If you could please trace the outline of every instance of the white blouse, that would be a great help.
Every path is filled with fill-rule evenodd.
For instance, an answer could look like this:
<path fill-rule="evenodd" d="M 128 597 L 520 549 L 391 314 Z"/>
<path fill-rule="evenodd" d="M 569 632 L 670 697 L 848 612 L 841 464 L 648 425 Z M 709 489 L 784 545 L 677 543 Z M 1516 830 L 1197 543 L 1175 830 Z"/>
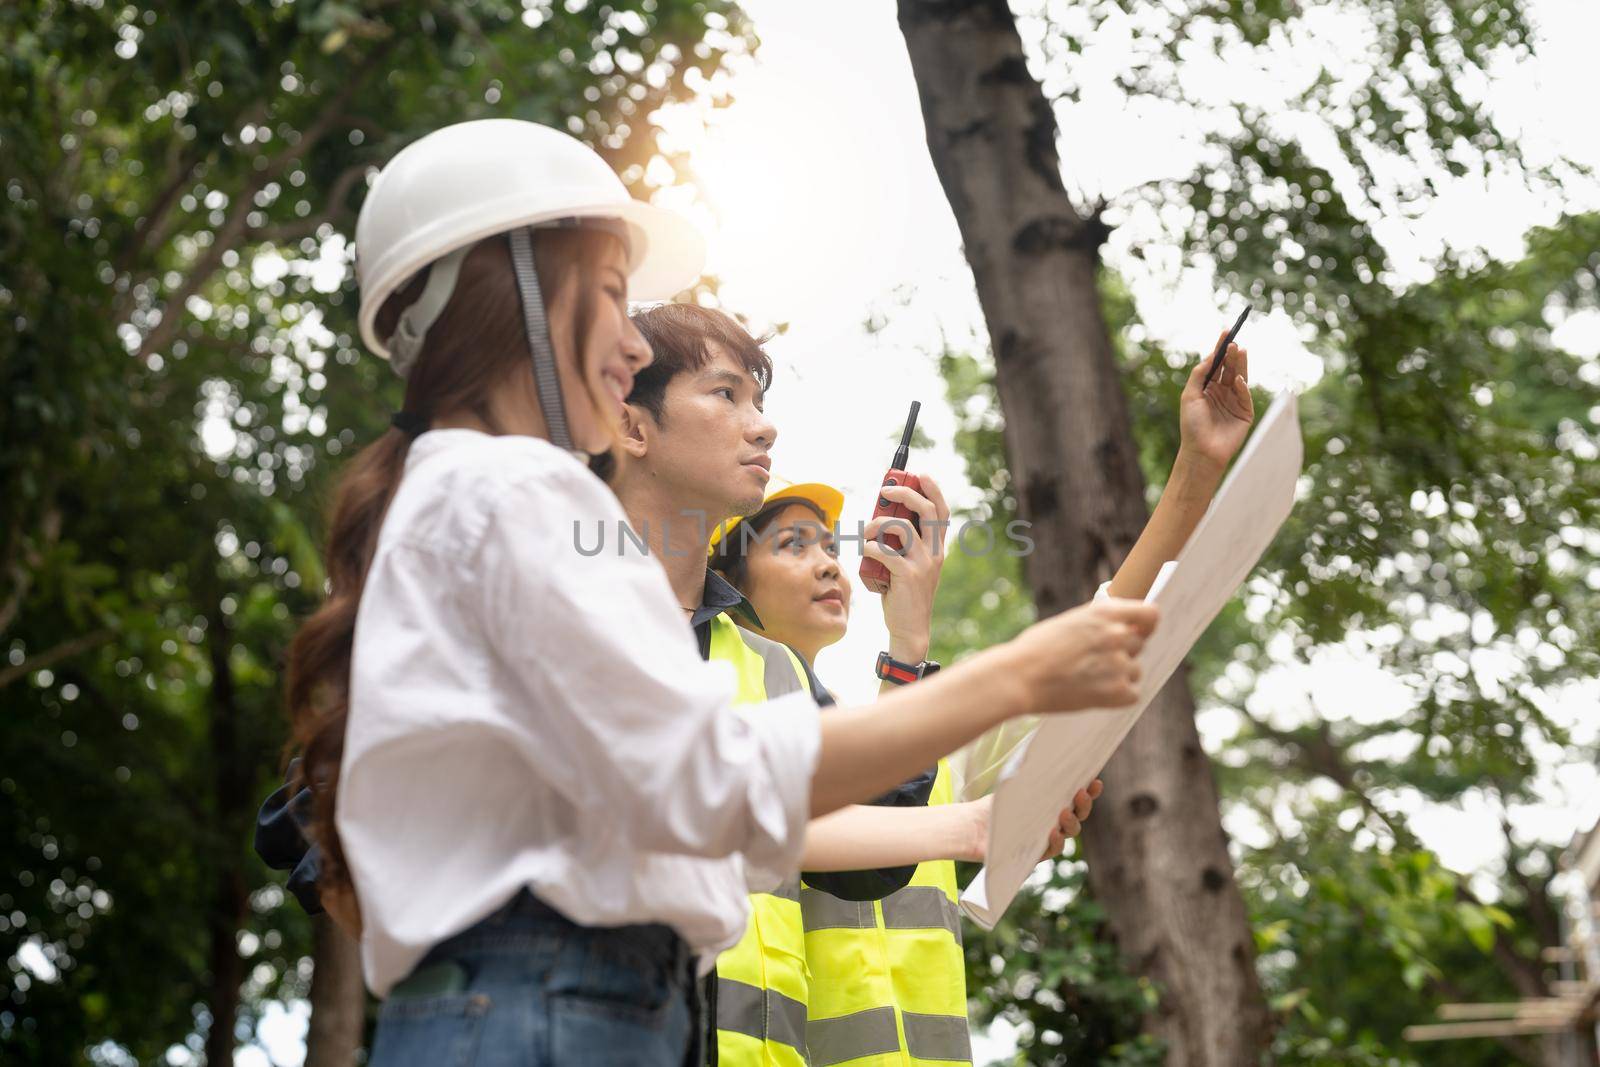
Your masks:
<path fill-rule="evenodd" d="M 632 544 L 619 556 L 617 530 L 625 516 L 612 492 L 575 457 L 540 439 L 443 429 L 422 434 L 411 446 L 402 481 L 384 521 L 358 613 L 336 821 L 364 917 L 362 956 L 367 984 L 382 997 L 434 944 L 474 924 L 526 887 L 577 923 L 600 926 L 655 922 L 672 925 L 697 953 L 710 955 L 732 946 L 746 929 L 748 889 L 769 887 L 799 864 L 819 743 L 817 709 L 807 693 L 735 709 L 731 668 L 703 662 L 661 567 Z M 598 523 L 606 530 L 606 550 L 592 555 Z"/>

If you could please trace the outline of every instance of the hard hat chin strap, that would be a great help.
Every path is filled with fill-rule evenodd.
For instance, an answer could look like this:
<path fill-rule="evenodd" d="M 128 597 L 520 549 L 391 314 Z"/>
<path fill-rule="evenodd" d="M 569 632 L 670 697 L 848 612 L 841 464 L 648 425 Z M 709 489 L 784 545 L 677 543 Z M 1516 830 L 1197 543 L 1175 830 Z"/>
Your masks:
<path fill-rule="evenodd" d="M 394 333 L 389 340 L 390 355 L 393 371 L 403 378 L 407 377 L 420 354 L 427 332 L 436 321 L 448 303 L 456 285 L 461 265 L 471 248 L 463 248 L 450 253 L 433 262 L 428 269 L 428 279 L 420 296 L 401 313 Z"/>
<path fill-rule="evenodd" d="M 531 228 L 523 227 L 509 232 L 511 257 L 521 298 L 525 330 L 530 350 L 534 377 L 540 404 L 550 441 L 563 450 L 574 451 L 568 426 L 559 380 L 557 364 L 551 340 L 533 252 Z"/>
<path fill-rule="evenodd" d="M 520 227 L 507 233 L 523 313 L 524 325 L 540 405 L 551 442 L 561 449 L 574 453 L 561 390 L 557 363 L 551 339 L 533 251 L 532 227 Z M 441 315 L 455 290 L 462 263 L 473 246 L 469 246 L 444 255 L 429 266 L 427 282 L 417 300 L 404 310 L 389 341 L 392 369 L 403 378 L 408 377 L 421 352 L 427 332 Z M 581 226 L 614 234 L 627 247 L 631 241 L 628 231 L 619 220 L 564 218 L 543 225 L 562 228 Z"/>

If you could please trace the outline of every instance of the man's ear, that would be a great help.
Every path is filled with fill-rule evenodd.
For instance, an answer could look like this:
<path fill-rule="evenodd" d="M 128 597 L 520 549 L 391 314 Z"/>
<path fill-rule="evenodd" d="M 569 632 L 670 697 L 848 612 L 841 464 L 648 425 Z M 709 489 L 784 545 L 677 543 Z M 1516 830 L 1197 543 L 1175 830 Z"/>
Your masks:
<path fill-rule="evenodd" d="M 647 454 L 649 445 L 649 432 L 654 430 L 654 423 L 649 414 L 641 408 L 632 404 L 624 404 L 620 427 L 620 448 L 633 459 L 641 459 Z"/>

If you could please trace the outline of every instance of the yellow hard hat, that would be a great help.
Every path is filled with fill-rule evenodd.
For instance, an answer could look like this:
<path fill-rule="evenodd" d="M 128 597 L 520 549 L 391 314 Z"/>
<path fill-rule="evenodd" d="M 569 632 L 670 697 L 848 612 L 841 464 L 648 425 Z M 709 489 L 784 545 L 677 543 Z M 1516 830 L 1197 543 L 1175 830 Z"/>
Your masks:
<path fill-rule="evenodd" d="M 821 512 L 824 525 L 831 531 L 838 522 L 844 503 L 843 493 L 834 487 L 821 483 L 794 483 L 775 477 L 758 513 L 768 511 L 773 505 L 786 501 L 801 501 L 811 504 Z M 724 521 L 712 534 L 708 554 L 714 554 L 718 544 L 744 521 L 744 516 Z"/>

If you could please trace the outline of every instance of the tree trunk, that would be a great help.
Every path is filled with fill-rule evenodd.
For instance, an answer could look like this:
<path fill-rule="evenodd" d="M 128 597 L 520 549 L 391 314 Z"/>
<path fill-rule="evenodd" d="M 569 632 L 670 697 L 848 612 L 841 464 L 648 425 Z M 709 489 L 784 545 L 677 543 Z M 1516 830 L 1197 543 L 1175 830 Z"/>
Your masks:
<path fill-rule="evenodd" d="M 231 667 L 231 628 L 227 617 L 219 608 L 209 614 L 207 631 L 209 656 L 212 667 L 210 741 L 215 803 L 215 896 L 208 915 L 210 991 L 208 1005 L 212 1019 L 205 1046 L 208 1067 L 227 1067 L 233 1063 L 236 1040 L 234 1035 L 245 964 L 238 950 L 237 937 L 248 915 L 248 895 L 242 853 L 249 823 L 249 787 L 254 778 L 243 762 L 239 739 L 240 713 Z"/>
<path fill-rule="evenodd" d="M 307 1052 L 304 1067 L 352 1067 L 362 1043 L 365 1018 L 366 998 L 357 943 L 341 931 L 326 914 L 313 919 L 314 944 L 313 953 L 314 966 L 310 995 L 312 1012 L 307 1037 Z"/>
<path fill-rule="evenodd" d="M 1049 615 L 1085 601 L 1126 555 L 1148 516 L 1131 421 L 1097 287 L 1099 248 L 1108 231 L 1099 218 L 1078 211 L 1063 188 L 1053 110 L 1029 71 L 1012 15 L 1004 0 L 900 0 L 899 16 L 920 94 L 932 159 L 960 227 L 991 337 L 1009 461 L 1021 517 L 1031 522 L 1037 549 L 1023 562 L 1040 614 Z M 1167 684 L 1106 770 L 1107 799 L 1086 826 L 1084 840 L 1093 896 L 1106 907 L 1113 936 L 1133 965 L 1160 985 L 1162 1004 L 1147 1026 L 1167 1043 L 1172 1067 L 1237 1067 L 1259 1062 L 1269 1036 L 1270 1018 L 1255 974 L 1252 934 L 1232 872 L 1212 770 L 1200 746 L 1185 674 L 1181 671 Z"/>
<path fill-rule="evenodd" d="M 210 994 L 207 999 L 212 1021 L 205 1042 L 206 1062 L 210 1067 L 227 1067 L 232 1064 L 236 1043 L 234 1032 L 244 974 L 243 960 L 238 951 L 237 936 L 246 916 L 248 897 L 243 878 L 237 870 L 220 870 L 217 878 L 214 903 L 208 916 Z"/>
<path fill-rule="evenodd" d="M 1573 1035 L 1572 1046 L 1572 1054 L 1567 1062 L 1574 1067 L 1597 1067 L 1600 1063 L 1600 1042 L 1597 1042 L 1594 1026 L 1586 1026 Z"/>

